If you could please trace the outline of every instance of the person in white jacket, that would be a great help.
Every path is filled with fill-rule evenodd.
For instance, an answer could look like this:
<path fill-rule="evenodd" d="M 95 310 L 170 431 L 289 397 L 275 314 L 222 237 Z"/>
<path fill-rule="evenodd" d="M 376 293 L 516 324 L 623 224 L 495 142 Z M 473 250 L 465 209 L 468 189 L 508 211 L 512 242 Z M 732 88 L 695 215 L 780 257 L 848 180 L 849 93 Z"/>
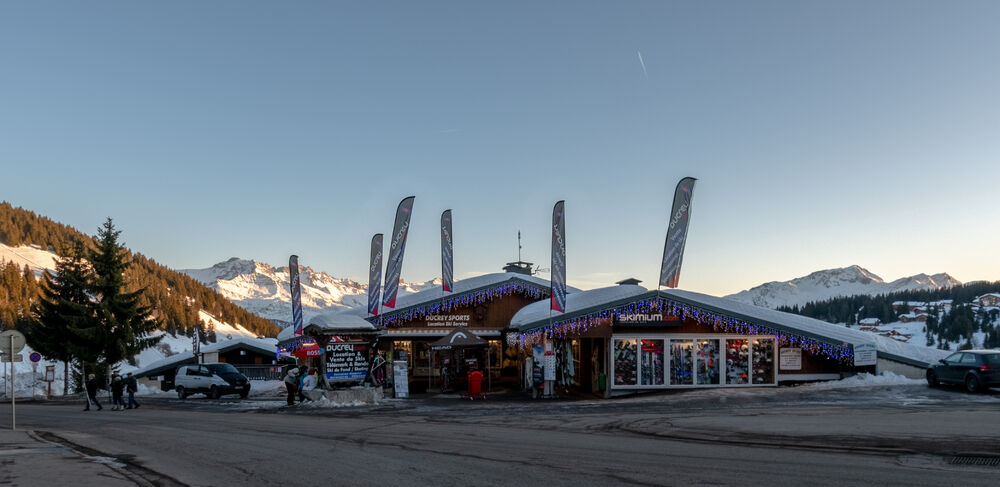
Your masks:
<path fill-rule="evenodd" d="M 303 395 L 311 401 L 315 401 L 322 395 L 321 391 L 316 390 L 318 381 L 315 369 L 309 369 L 308 372 L 303 381 L 302 391 Z"/>

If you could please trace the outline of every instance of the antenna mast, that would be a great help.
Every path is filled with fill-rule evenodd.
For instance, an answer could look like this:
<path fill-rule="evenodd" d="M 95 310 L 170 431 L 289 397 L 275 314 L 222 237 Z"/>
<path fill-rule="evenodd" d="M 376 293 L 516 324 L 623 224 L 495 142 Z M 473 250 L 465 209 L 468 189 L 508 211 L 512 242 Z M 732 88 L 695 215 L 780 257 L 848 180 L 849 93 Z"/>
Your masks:
<path fill-rule="evenodd" d="M 521 251 L 522 247 L 521 242 L 521 233 L 519 229 L 518 231 L 518 261 L 521 261 Z"/>

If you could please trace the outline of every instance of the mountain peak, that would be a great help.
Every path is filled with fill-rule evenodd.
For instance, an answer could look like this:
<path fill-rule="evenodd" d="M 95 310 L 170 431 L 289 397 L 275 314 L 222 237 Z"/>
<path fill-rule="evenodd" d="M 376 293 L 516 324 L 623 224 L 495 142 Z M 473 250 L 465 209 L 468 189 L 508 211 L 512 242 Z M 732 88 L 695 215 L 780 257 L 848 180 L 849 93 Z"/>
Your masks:
<path fill-rule="evenodd" d="M 879 276 L 858 265 L 852 265 L 847 267 L 822 270 L 813 272 L 805 276 L 782 282 L 770 282 L 726 297 L 738 301 L 759 306 L 773 308 L 781 306 L 803 305 L 809 302 L 854 295 L 874 295 L 906 290 L 929 289 L 937 289 L 962 285 L 959 281 L 944 273 L 929 276 L 923 273 L 903 278 L 887 283 Z"/>

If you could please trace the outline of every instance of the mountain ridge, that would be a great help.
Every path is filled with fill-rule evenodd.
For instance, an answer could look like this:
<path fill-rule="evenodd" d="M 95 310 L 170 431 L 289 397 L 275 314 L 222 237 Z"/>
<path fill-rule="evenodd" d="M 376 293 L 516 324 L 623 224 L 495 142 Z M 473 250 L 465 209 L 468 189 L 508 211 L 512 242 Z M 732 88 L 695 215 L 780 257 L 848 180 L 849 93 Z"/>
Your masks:
<path fill-rule="evenodd" d="M 782 306 L 799 306 L 812 302 L 853 295 L 876 295 L 909 290 L 934 290 L 962 285 L 962 283 L 946 273 L 929 274 L 921 273 L 887 282 L 877 275 L 858 265 L 815 271 L 807 275 L 784 281 L 771 281 L 724 297 L 741 302 L 769 308 L 776 308 Z"/>

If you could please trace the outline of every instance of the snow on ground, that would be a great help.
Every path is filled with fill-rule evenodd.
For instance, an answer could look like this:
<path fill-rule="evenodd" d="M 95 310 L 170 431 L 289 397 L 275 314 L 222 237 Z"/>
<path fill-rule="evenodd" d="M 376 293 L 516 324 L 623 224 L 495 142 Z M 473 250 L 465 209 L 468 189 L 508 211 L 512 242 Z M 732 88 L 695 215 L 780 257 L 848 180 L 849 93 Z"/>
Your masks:
<path fill-rule="evenodd" d="M 817 382 L 798 386 L 799 389 L 827 390 L 832 389 L 866 387 L 906 385 L 925 384 L 924 379 L 913 379 L 887 371 L 879 375 L 864 373 L 836 381 Z"/>
<path fill-rule="evenodd" d="M 37 246 L 33 245 L 24 245 L 16 247 L 11 247 L 0 243 L 0 262 L 12 262 L 23 268 L 27 264 L 36 275 L 36 277 L 40 277 L 45 270 L 54 270 L 56 261 L 59 257 L 55 253 L 44 250 Z"/>

